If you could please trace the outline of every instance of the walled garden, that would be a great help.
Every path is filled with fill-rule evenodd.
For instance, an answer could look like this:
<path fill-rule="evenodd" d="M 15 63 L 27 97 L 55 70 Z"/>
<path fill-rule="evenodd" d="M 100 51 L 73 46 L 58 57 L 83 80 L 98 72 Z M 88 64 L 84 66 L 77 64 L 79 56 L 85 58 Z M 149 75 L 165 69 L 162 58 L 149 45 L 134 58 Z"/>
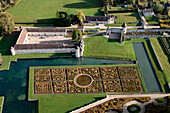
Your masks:
<path fill-rule="evenodd" d="M 110 66 L 108 67 L 85 67 L 65 68 L 55 68 L 51 69 L 41 68 L 34 69 L 34 94 L 61 94 L 74 93 L 72 94 L 79 93 L 121 93 L 125 92 L 132 93 L 143 92 L 143 90 L 141 82 L 138 75 L 137 67 L 135 66 Z"/>

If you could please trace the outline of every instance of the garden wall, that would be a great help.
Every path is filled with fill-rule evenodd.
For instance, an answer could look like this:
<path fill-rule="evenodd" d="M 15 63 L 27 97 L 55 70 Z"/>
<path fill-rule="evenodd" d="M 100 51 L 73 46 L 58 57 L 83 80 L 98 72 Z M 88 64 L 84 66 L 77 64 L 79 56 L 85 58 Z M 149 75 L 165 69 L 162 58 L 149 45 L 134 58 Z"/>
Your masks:
<path fill-rule="evenodd" d="M 161 69 L 163 71 L 162 65 L 161 64 L 155 51 L 151 42 L 149 38 L 148 39 L 150 44 L 156 57 L 156 58 Z"/>
<path fill-rule="evenodd" d="M 71 53 L 76 51 L 76 49 L 74 48 L 61 48 L 59 49 L 29 49 L 15 50 L 16 55 L 17 54 L 25 54 L 38 53 Z"/>

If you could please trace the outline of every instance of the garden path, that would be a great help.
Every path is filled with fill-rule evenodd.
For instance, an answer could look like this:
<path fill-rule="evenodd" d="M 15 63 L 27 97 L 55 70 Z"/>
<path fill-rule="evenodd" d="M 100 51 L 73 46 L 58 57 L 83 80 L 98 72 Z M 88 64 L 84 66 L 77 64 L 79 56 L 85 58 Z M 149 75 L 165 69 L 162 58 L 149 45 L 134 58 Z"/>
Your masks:
<path fill-rule="evenodd" d="M 158 105 L 160 105 L 160 103 L 158 103 L 153 99 L 158 98 L 163 98 L 167 96 L 170 96 L 170 93 L 166 94 L 139 94 L 125 95 L 107 95 L 106 98 L 103 99 L 96 102 L 90 104 L 86 106 L 80 108 L 71 112 L 72 113 L 79 113 L 91 108 L 101 104 L 108 101 L 112 99 L 118 98 L 122 98 L 135 97 L 149 97 L 147 96 L 151 97 L 151 100 L 147 102 L 144 103 L 144 104 L 140 103 L 141 106 L 145 105 L 145 103 L 147 104 L 153 102 L 157 104 Z M 165 104 L 166 100 L 166 98 L 162 104 L 161 102 L 162 105 Z M 134 105 L 135 102 L 133 100 L 133 102 L 131 101 Z M 141 110 L 141 111 L 145 111 L 143 110 L 145 109 Z M 125 113 L 127 112 L 122 111 Z"/>

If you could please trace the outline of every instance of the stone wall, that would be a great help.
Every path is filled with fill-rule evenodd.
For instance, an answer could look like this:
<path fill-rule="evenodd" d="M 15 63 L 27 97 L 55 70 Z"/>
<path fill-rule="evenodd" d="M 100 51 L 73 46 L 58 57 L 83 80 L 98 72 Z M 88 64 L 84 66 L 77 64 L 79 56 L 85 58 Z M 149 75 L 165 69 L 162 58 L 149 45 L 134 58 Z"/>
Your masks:
<path fill-rule="evenodd" d="M 73 53 L 77 50 L 74 48 L 61 48 L 57 49 L 30 49 L 16 50 L 15 51 L 16 54 L 26 54 L 39 53 L 69 53 L 73 52 Z"/>
<path fill-rule="evenodd" d="M 66 36 L 68 34 L 65 32 L 28 32 L 28 35 L 31 36 Z"/>

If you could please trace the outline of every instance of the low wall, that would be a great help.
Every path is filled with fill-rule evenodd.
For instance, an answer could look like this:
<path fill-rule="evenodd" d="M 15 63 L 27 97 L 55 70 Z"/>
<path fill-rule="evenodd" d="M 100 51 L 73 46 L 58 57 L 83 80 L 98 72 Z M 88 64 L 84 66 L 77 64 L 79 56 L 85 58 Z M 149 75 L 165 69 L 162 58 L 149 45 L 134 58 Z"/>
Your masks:
<path fill-rule="evenodd" d="M 144 30 L 127 30 L 127 33 L 132 32 L 162 32 L 166 31 L 170 32 L 170 29 L 148 29 Z"/>
<path fill-rule="evenodd" d="M 148 39 L 150 44 L 155 55 L 159 65 L 162 71 L 163 71 L 162 65 L 161 64 L 155 51 L 151 42 L 149 38 Z"/>
<path fill-rule="evenodd" d="M 141 35 L 136 36 L 132 35 L 125 35 L 125 38 L 142 38 L 155 37 L 161 37 L 163 35 L 143 35 L 145 36 Z"/>
<path fill-rule="evenodd" d="M 59 49 L 29 49 L 15 50 L 16 55 L 17 54 L 26 54 L 39 53 L 69 53 L 74 52 L 77 50 L 74 48 L 61 48 Z"/>

